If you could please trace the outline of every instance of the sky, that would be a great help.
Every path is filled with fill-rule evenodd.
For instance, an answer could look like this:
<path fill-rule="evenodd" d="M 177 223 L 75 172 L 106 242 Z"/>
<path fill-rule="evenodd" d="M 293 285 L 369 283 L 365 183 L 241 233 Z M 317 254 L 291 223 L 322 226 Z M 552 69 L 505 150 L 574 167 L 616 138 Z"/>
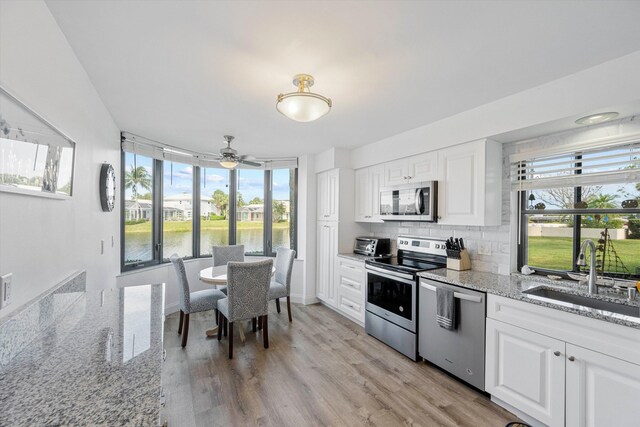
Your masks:
<path fill-rule="evenodd" d="M 163 181 L 164 195 L 169 196 L 192 191 L 193 169 L 191 165 L 165 161 Z M 238 180 L 239 186 L 238 190 L 241 194 L 246 203 L 256 197 L 264 199 L 264 171 L 260 169 L 238 169 Z M 229 177 L 229 170 L 221 168 L 203 168 L 201 174 L 201 195 L 206 196 L 211 196 L 215 190 L 220 189 L 228 193 Z M 289 170 L 285 169 L 273 170 L 273 200 L 289 200 Z M 136 167 L 143 166 L 151 175 L 152 167 L 152 161 L 149 157 L 136 156 Z M 126 168 L 130 169 L 133 165 L 133 154 L 126 152 Z M 127 189 L 124 195 L 128 200 L 131 196 L 131 190 Z M 146 194 L 146 190 L 139 189 L 139 194 Z"/>

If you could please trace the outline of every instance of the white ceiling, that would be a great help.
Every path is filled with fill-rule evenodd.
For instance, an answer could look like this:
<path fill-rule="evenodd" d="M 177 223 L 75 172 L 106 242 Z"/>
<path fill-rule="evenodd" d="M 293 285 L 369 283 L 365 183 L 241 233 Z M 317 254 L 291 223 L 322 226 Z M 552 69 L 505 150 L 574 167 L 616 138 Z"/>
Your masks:
<path fill-rule="evenodd" d="M 237 150 L 259 156 L 284 156 L 318 152 L 330 147 L 357 147 L 435 121 L 636 51 L 640 37 L 640 2 L 588 1 L 275 1 L 86 1 L 46 0 L 51 11 L 120 129 L 197 151 L 219 151 L 223 134 L 235 134 Z M 275 111 L 276 94 L 293 91 L 292 75 L 309 72 L 317 79 L 313 90 L 333 99 L 334 107 L 328 115 L 313 123 L 295 123 Z"/>

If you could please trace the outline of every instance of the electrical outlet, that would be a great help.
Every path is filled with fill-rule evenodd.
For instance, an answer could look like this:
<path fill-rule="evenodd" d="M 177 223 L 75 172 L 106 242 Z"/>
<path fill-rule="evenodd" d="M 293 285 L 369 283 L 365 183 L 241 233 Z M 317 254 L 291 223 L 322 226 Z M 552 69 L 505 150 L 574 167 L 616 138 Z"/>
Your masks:
<path fill-rule="evenodd" d="M 0 277 L 0 308 L 4 308 L 10 304 L 12 300 L 12 273 L 7 274 Z"/>
<path fill-rule="evenodd" d="M 478 245 L 478 254 L 481 255 L 491 255 L 491 242 L 479 242 Z"/>

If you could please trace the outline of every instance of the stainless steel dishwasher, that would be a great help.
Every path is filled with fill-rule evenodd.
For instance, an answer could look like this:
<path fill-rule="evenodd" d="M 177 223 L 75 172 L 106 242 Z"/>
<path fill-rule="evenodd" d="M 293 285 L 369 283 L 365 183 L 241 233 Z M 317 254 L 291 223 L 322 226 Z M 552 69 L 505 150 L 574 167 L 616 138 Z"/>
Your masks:
<path fill-rule="evenodd" d="M 484 391 L 485 385 L 485 332 L 486 310 L 486 293 L 475 291 L 420 277 L 419 320 L 419 338 L 418 343 L 420 356 L 475 387 Z M 456 307 L 455 329 L 449 330 L 440 327 L 436 321 L 436 290 L 439 286 L 453 290 Z"/>

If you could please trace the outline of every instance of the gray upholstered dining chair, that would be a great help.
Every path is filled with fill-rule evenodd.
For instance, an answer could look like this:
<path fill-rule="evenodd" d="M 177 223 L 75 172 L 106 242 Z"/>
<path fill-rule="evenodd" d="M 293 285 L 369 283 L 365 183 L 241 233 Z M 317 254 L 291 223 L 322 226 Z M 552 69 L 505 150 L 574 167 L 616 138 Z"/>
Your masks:
<path fill-rule="evenodd" d="M 223 328 L 228 329 L 229 347 L 229 359 L 233 359 L 233 324 L 237 321 L 259 318 L 262 327 L 264 348 L 268 348 L 268 323 L 267 319 L 268 307 L 268 296 L 273 260 L 268 259 L 255 262 L 228 262 L 227 267 L 227 286 L 228 297 L 218 301 L 219 322 L 221 325 L 218 330 L 218 340 L 221 340 Z"/>
<path fill-rule="evenodd" d="M 190 292 L 190 290 L 183 259 L 176 254 L 170 256 L 170 260 L 174 267 L 178 278 L 180 303 L 180 315 L 178 333 L 182 335 L 182 347 L 185 347 L 187 343 L 189 326 L 189 317 L 191 313 L 199 312 L 216 309 L 218 301 L 226 297 L 224 293 L 216 289 L 211 289 L 194 292 Z"/>
<path fill-rule="evenodd" d="M 244 245 L 231 245 L 229 246 L 213 246 L 212 251 L 213 267 L 225 265 L 229 262 L 243 262 L 245 254 Z"/>
<path fill-rule="evenodd" d="M 289 322 L 292 321 L 290 298 L 290 287 L 293 265 L 296 252 L 287 248 L 281 247 L 276 250 L 275 272 L 275 276 L 272 280 L 270 285 L 269 298 L 271 300 L 275 299 L 276 303 L 277 312 L 281 313 L 280 304 L 280 298 L 286 297 Z"/>

